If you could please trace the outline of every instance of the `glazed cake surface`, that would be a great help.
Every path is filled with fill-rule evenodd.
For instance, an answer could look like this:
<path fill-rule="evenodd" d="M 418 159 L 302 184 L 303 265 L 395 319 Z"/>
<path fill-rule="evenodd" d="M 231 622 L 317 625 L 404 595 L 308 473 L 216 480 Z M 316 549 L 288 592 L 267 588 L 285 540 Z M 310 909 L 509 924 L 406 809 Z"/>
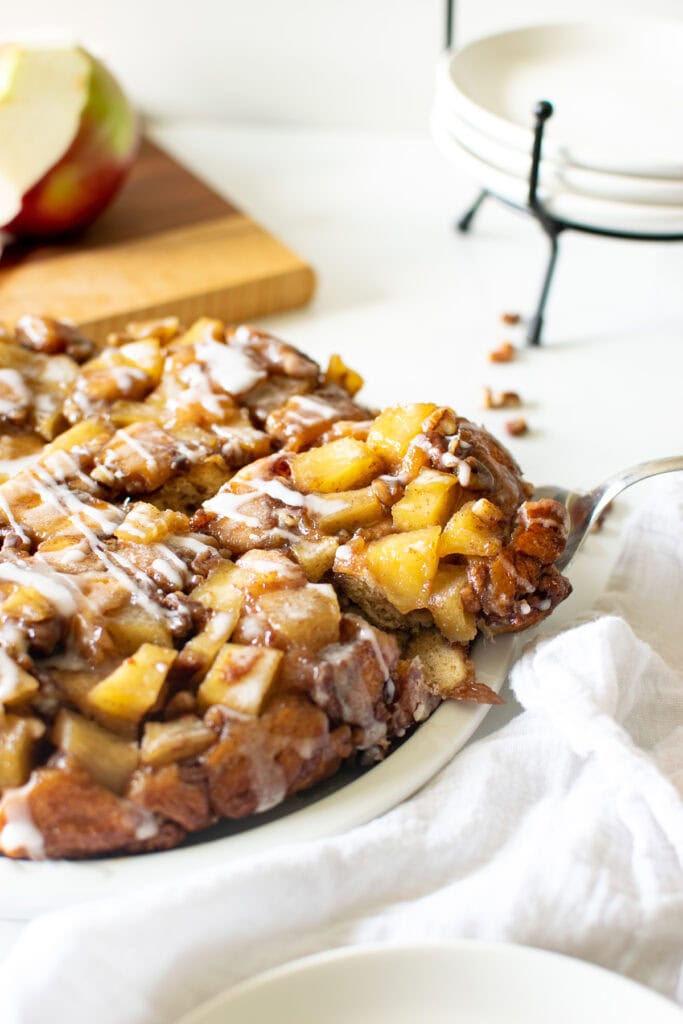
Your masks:
<path fill-rule="evenodd" d="M 67 858 L 168 848 L 219 820 L 257 814 L 329 776 L 350 758 L 376 762 L 445 699 L 496 702 L 499 698 L 475 678 L 467 650 L 476 635 L 521 630 L 547 616 L 571 589 L 554 565 L 565 545 L 568 525 L 562 505 L 531 499 L 532 491 L 509 452 L 487 432 L 448 408 L 423 402 L 374 412 L 356 400 L 362 379 L 334 355 L 325 371 L 292 346 L 253 328 L 200 319 L 186 331 L 173 319 L 131 325 L 100 348 L 72 327 L 43 317 L 26 316 L 0 343 L 0 852 L 18 858 Z"/>

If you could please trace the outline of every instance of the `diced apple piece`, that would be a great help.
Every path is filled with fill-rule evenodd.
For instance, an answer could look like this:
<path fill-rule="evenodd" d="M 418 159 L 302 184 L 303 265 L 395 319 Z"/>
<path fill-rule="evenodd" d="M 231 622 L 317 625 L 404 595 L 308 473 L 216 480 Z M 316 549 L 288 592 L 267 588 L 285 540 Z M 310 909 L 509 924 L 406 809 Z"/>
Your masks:
<path fill-rule="evenodd" d="M 474 506 L 479 503 L 473 501 L 467 503 L 455 512 L 444 528 L 439 547 L 439 556 L 443 557 L 453 554 L 484 557 L 496 555 L 502 550 L 502 540 L 495 525 L 493 527 L 474 513 Z"/>
<path fill-rule="evenodd" d="M 463 607 L 462 590 L 467 582 L 467 572 L 464 566 L 442 564 L 436 575 L 427 605 L 436 625 L 448 640 L 466 644 L 476 636 L 477 630 L 475 618 Z"/>
<path fill-rule="evenodd" d="M 86 770 L 93 780 L 118 794 L 123 793 L 133 772 L 138 764 L 138 748 L 136 742 L 130 742 L 114 734 L 76 713 L 62 708 L 58 714 L 54 724 L 52 736 L 57 747 L 74 759 Z"/>
<path fill-rule="evenodd" d="M 366 553 L 367 564 L 373 577 L 389 602 L 402 614 L 426 606 L 438 565 L 438 549 L 440 530 L 437 525 L 423 529 L 385 536 L 369 544 Z"/>
<path fill-rule="evenodd" d="M 480 498 L 473 503 L 472 510 L 473 514 L 486 526 L 493 528 L 497 527 L 504 520 L 504 514 L 500 508 L 488 499 L 484 498 Z"/>
<path fill-rule="evenodd" d="M 23 785 L 29 778 L 33 765 L 33 755 L 36 744 L 45 731 L 45 726 L 39 719 L 21 717 L 10 714 L 0 717 L 0 790 Z"/>
<path fill-rule="evenodd" d="M 0 716 L 2 706 L 12 707 L 24 703 L 38 690 L 39 685 L 37 680 L 27 672 L 12 658 L 7 654 L 5 650 L 0 648 Z M 3 602 L 3 611 L 7 603 Z"/>
<path fill-rule="evenodd" d="M 225 326 L 222 321 L 216 319 L 205 317 L 199 317 L 181 336 L 176 342 L 175 347 L 194 345 L 207 340 L 212 340 L 221 342 L 225 340 Z"/>
<path fill-rule="evenodd" d="M 114 612 L 111 616 L 106 618 L 106 627 L 119 652 L 126 656 L 134 654 L 143 644 L 147 643 L 166 648 L 172 648 L 172 636 L 165 618 L 153 616 L 139 606 L 128 603 Z"/>
<path fill-rule="evenodd" d="M 81 421 L 65 431 L 43 448 L 40 461 L 44 462 L 54 453 L 60 451 L 70 451 L 77 447 L 87 446 L 96 438 L 101 435 L 111 433 L 100 420 L 90 419 Z"/>
<path fill-rule="evenodd" d="M 47 598 L 35 588 L 28 586 L 18 585 L 8 597 L 2 602 L 1 609 L 2 613 L 14 618 L 32 622 L 42 621 L 54 615 L 54 608 Z"/>
<path fill-rule="evenodd" d="M 310 582 L 317 582 L 332 568 L 339 543 L 336 537 L 324 537 L 317 540 L 300 539 L 292 544 L 292 552 Z"/>
<path fill-rule="evenodd" d="M 237 561 L 234 583 L 241 590 L 253 597 L 267 590 L 286 588 L 292 589 L 305 586 L 308 581 L 302 568 L 282 551 L 253 549 L 245 552 Z"/>
<path fill-rule="evenodd" d="M 373 450 L 377 452 L 393 467 L 397 467 L 404 456 L 412 439 L 421 432 L 423 422 L 437 407 L 431 403 L 417 403 L 409 405 L 389 407 L 378 415 L 371 426 L 367 443 Z"/>
<path fill-rule="evenodd" d="M 474 670 L 465 648 L 450 642 L 435 630 L 426 630 L 411 640 L 406 651 L 406 658 L 419 658 L 423 669 L 426 684 L 430 690 L 444 699 L 478 699 L 475 695 L 477 684 L 473 682 Z M 489 689 L 482 684 L 480 689 Z M 497 696 L 493 693 L 494 703 Z"/>
<path fill-rule="evenodd" d="M 199 708 L 203 711 L 215 704 L 220 704 L 246 714 L 255 715 L 259 714 L 275 680 L 279 665 L 283 655 L 281 651 L 272 648 L 228 643 L 222 649 L 198 691 Z"/>
<path fill-rule="evenodd" d="M 158 490 L 172 475 L 177 454 L 174 441 L 171 435 L 151 421 L 145 421 L 118 430 L 95 460 L 97 464 L 92 473 L 92 478 L 110 487 L 115 487 L 130 494 Z"/>
<path fill-rule="evenodd" d="M 330 358 L 328 366 L 325 375 L 325 382 L 329 384 L 335 384 L 341 387 L 352 397 L 362 388 L 364 381 L 361 375 L 346 365 L 341 357 L 337 354 L 333 354 Z"/>
<path fill-rule="evenodd" d="M 453 510 L 459 488 L 457 478 L 450 474 L 424 468 L 413 481 L 408 484 L 404 495 L 392 508 L 392 517 L 394 525 L 400 531 L 413 530 L 435 525 L 442 526 L 446 523 Z"/>
<path fill-rule="evenodd" d="M 267 591 L 258 597 L 258 606 L 274 635 L 274 642 L 285 647 L 292 645 L 303 645 L 314 651 L 338 641 L 341 615 L 336 593 L 329 584 L 309 584 L 296 590 L 288 589 Z"/>
<path fill-rule="evenodd" d="M 383 515 L 383 507 L 372 488 L 372 486 L 331 494 L 309 495 L 305 506 L 318 527 L 324 533 L 335 534 L 342 530 L 352 532 L 360 527 L 368 525 L 381 519 Z"/>
<path fill-rule="evenodd" d="M 189 531 L 189 523 L 187 518 L 184 514 L 169 510 L 161 510 L 146 502 L 137 502 L 131 507 L 121 525 L 114 531 L 114 535 L 121 540 L 134 543 L 142 543 L 148 545 L 161 541 L 171 534 L 176 533 L 182 534 Z"/>
<path fill-rule="evenodd" d="M 205 751 L 216 739 L 216 733 L 194 715 L 187 715 L 170 722 L 150 722 L 146 723 L 141 746 L 141 759 L 143 764 L 157 767 L 188 758 L 195 757 Z"/>
<path fill-rule="evenodd" d="M 234 584 L 236 566 L 231 562 L 226 562 L 209 575 L 207 579 L 193 589 L 190 595 L 191 599 L 200 603 L 205 607 L 215 612 L 231 612 L 235 610 L 238 615 L 243 601 L 243 594 Z"/>
<path fill-rule="evenodd" d="M 174 669 L 181 673 L 190 682 L 203 678 L 223 645 L 231 636 L 238 620 L 242 601 L 242 594 L 236 590 L 238 598 L 229 610 L 214 612 L 204 628 L 197 635 L 187 642 L 178 656 Z"/>
<path fill-rule="evenodd" d="M 164 359 L 159 340 L 151 338 L 125 344 L 118 349 L 119 354 L 126 364 L 141 370 L 149 375 L 156 385 L 160 382 L 163 369 Z"/>
<path fill-rule="evenodd" d="M 109 413 L 109 418 L 115 427 L 126 427 L 144 420 L 147 420 L 161 424 L 164 419 L 162 411 L 143 401 L 121 399 L 114 402 Z"/>
<path fill-rule="evenodd" d="M 342 492 L 368 485 L 374 477 L 383 472 L 384 468 L 381 458 L 365 443 L 350 437 L 345 437 L 316 448 L 294 455 L 291 460 L 292 477 L 295 488 L 302 493 L 320 492 L 325 493 Z"/>
<path fill-rule="evenodd" d="M 89 692 L 87 701 L 94 715 L 99 714 L 129 722 L 139 722 L 158 702 L 170 667 L 176 656 L 176 651 L 150 643 L 144 643 L 135 654 L 126 659 L 117 669 L 99 683 Z"/>
<path fill-rule="evenodd" d="M 165 345 L 176 338 L 180 329 L 180 324 L 178 318 L 174 316 L 130 322 L 125 327 L 124 338 L 139 340 L 153 338 Z"/>

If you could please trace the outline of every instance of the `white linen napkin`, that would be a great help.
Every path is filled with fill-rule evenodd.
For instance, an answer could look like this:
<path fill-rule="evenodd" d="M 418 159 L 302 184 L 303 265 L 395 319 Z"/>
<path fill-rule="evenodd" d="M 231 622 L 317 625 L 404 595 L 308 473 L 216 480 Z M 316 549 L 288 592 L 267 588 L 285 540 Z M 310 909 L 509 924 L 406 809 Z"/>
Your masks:
<path fill-rule="evenodd" d="M 531 647 L 513 670 L 512 685 L 526 711 L 500 731 L 470 746 L 416 796 L 383 817 L 342 836 L 285 848 L 121 899 L 101 901 L 46 915 L 29 924 L 0 971 L 2 1024 L 40 1024 L 68 1019 L 71 1024 L 167 1024 L 220 989 L 272 966 L 326 948 L 368 941 L 408 942 L 465 937 L 518 942 L 566 953 L 620 971 L 670 996 L 683 999 L 683 571 L 683 486 L 671 477 L 652 503 L 631 516 L 617 570 L 591 619 Z"/>

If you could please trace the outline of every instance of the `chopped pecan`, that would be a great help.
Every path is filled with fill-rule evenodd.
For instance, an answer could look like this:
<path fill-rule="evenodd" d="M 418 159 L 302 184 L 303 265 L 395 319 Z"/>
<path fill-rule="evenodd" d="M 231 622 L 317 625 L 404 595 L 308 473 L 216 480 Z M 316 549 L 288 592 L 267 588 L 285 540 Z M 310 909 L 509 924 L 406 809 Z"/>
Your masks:
<path fill-rule="evenodd" d="M 511 391 L 504 391 L 496 394 L 487 386 L 483 391 L 483 409 L 496 409 L 517 408 L 521 406 L 522 402 L 518 393 Z"/>
<path fill-rule="evenodd" d="M 505 363 L 513 361 L 516 356 L 516 348 L 510 341 L 503 341 L 498 347 L 489 353 L 489 361 L 493 363 Z"/>
<path fill-rule="evenodd" d="M 529 431 L 528 425 L 526 419 L 522 417 L 519 417 L 505 422 L 505 428 L 507 433 L 511 436 L 517 437 L 526 435 Z"/>

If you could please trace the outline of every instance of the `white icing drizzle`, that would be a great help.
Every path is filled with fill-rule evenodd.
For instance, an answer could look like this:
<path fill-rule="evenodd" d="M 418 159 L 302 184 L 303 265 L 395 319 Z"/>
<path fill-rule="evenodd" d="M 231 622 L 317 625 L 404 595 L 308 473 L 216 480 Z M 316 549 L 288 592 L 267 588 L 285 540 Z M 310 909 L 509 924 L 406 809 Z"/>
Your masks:
<path fill-rule="evenodd" d="M 306 502 L 304 495 L 287 487 L 279 481 L 274 479 L 262 480 L 249 481 L 255 494 L 265 494 L 284 504 L 296 507 L 302 507 Z"/>
<path fill-rule="evenodd" d="M 166 559 L 162 558 L 155 558 L 151 564 L 151 568 L 170 584 L 176 588 L 181 589 L 185 581 L 184 575 Z"/>
<path fill-rule="evenodd" d="M 29 797 L 35 782 L 31 781 L 22 787 L 10 790 L 5 793 L 2 803 L 5 820 L 5 824 L 0 833 L 0 845 L 7 854 L 18 854 L 23 851 L 31 860 L 41 860 L 45 858 L 45 849 L 44 838 L 34 821 L 30 811 Z"/>
<path fill-rule="evenodd" d="M 304 505 L 307 511 L 314 515 L 323 515 L 332 514 L 347 507 L 347 502 L 343 499 L 325 498 L 319 495 L 310 494 L 306 496 Z"/>
<path fill-rule="evenodd" d="M 342 566 L 351 564 L 353 560 L 353 551 L 350 545 L 346 544 L 338 547 L 335 554 L 335 566 Z"/>
<path fill-rule="evenodd" d="M 305 577 L 300 567 L 278 552 L 272 552 L 253 549 L 240 557 L 236 564 L 241 569 L 261 575 L 276 576 L 295 584 L 305 583 Z"/>
<path fill-rule="evenodd" d="M 220 395 L 213 393 L 208 378 L 200 365 L 194 363 L 184 367 L 177 374 L 178 378 L 185 386 L 185 390 L 178 393 L 169 403 L 169 408 L 174 411 L 183 406 L 194 404 L 199 404 L 213 416 L 222 417 L 225 412 L 225 403 Z"/>
<path fill-rule="evenodd" d="M 0 459 L 0 472 L 9 476 L 15 476 L 24 469 L 34 464 L 40 456 L 41 452 L 36 452 L 29 455 L 19 457 L 12 459 Z"/>
<path fill-rule="evenodd" d="M 332 514 L 346 507 L 345 499 L 325 498 L 316 494 L 305 495 L 287 486 L 277 479 L 256 479 L 240 481 L 250 489 L 239 493 L 229 490 L 229 484 L 214 497 L 204 503 L 203 508 L 220 516 L 255 527 L 263 525 L 258 517 L 246 515 L 237 511 L 241 505 L 264 495 L 289 507 L 303 509 L 314 515 Z M 287 540 L 296 542 L 301 539 L 298 534 L 277 527 L 269 530 L 269 534 L 280 536 Z"/>
<path fill-rule="evenodd" d="M 373 705 L 365 686 L 359 684 L 357 663 L 352 659 L 353 642 L 328 645 L 322 654 L 320 661 L 314 668 L 314 686 L 313 695 L 316 702 L 324 709 L 328 706 L 327 685 L 331 686 L 341 711 L 343 721 L 359 725 L 366 728 L 376 722 Z"/>
<path fill-rule="evenodd" d="M 11 650 L 16 651 L 22 650 L 24 646 L 25 637 L 18 623 L 11 619 L 5 618 L 0 625 L 0 642 L 3 646 Z"/>
<path fill-rule="evenodd" d="M 15 517 L 9 504 L 2 493 L 2 489 L 0 487 L 0 511 L 5 517 L 12 530 L 26 543 L 30 542 L 29 536 Z"/>
<path fill-rule="evenodd" d="M 458 465 L 458 469 L 457 473 L 458 481 L 463 488 L 467 488 L 471 482 L 472 470 L 468 462 L 460 461 Z"/>
<path fill-rule="evenodd" d="M 206 366 L 212 381 L 230 395 L 238 396 L 249 391 L 266 376 L 266 371 L 255 362 L 245 350 L 235 347 L 226 345 L 208 337 L 194 345 L 196 357 Z"/>
<path fill-rule="evenodd" d="M 121 437 L 127 447 L 128 447 L 141 458 L 144 464 L 151 470 L 155 470 L 157 466 L 157 460 L 151 451 L 140 441 L 135 438 L 127 431 L 122 431 Z"/>
<path fill-rule="evenodd" d="M 42 479 L 45 487 L 38 486 L 39 492 L 59 510 L 71 518 L 73 524 L 83 535 L 91 550 L 111 573 L 114 578 L 131 593 L 132 600 L 154 615 L 163 610 L 157 602 L 151 599 L 145 589 L 150 587 L 150 582 L 145 574 L 119 553 L 107 551 L 97 536 L 82 518 L 84 512 L 90 515 L 92 508 L 82 502 L 66 488 L 59 488 L 49 474 L 40 467 L 35 467 L 31 472 L 34 477 Z M 117 513 L 117 523 L 113 526 L 109 524 L 112 530 L 122 521 L 123 513 L 115 509 Z M 135 583 L 135 578 L 141 581 L 141 585 Z M 97 511 L 109 513 L 109 509 Z"/>
<path fill-rule="evenodd" d="M 265 738 L 255 747 L 251 744 L 245 744 L 240 747 L 240 752 L 246 755 L 249 761 L 249 780 L 257 802 L 254 813 L 260 813 L 268 810 L 282 802 L 286 795 L 287 789 L 284 772 L 268 751 L 265 742 Z"/>
<path fill-rule="evenodd" d="M 517 586 L 527 593 L 532 593 L 535 587 L 528 579 L 518 572 L 513 563 L 504 555 L 500 554 L 498 558 L 503 567 L 514 579 Z"/>
<path fill-rule="evenodd" d="M 564 524 L 554 519 L 547 517 L 533 516 L 529 516 L 526 509 L 522 509 L 522 519 L 523 525 L 527 528 L 536 525 L 544 529 L 556 531 L 564 531 Z"/>
<path fill-rule="evenodd" d="M 336 409 L 328 402 L 316 396 L 304 395 L 297 395 L 290 399 L 290 409 L 295 412 L 298 420 L 304 425 L 316 423 L 322 419 L 329 419 L 338 415 Z"/>
<path fill-rule="evenodd" d="M 72 521 L 75 526 L 85 535 L 92 547 L 91 536 L 98 545 L 99 541 L 85 520 L 86 515 L 102 533 L 109 537 L 121 523 L 125 514 L 121 509 L 108 505 L 101 507 L 84 503 L 67 487 L 59 485 L 52 475 L 42 465 L 35 465 L 30 471 L 36 491 L 46 503 L 50 504 Z"/>
<path fill-rule="evenodd" d="M 254 491 L 237 494 L 231 491 L 221 490 L 215 496 L 204 503 L 203 508 L 218 515 L 256 527 L 261 525 L 258 517 L 241 514 L 238 510 L 241 505 L 252 500 L 259 495 Z"/>
<path fill-rule="evenodd" d="M 359 619 L 358 634 L 361 639 L 366 640 L 371 644 L 375 658 L 385 681 L 390 678 L 391 674 L 389 667 L 383 654 L 375 631 L 370 624 L 359 618 Z"/>
<path fill-rule="evenodd" d="M 107 368 L 107 372 L 112 376 L 116 384 L 117 390 L 122 394 L 129 393 L 134 383 L 147 380 L 149 376 L 145 371 L 139 368 L 128 366 L 112 366 Z"/>
<path fill-rule="evenodd" d="M 321 741 L 315 737 L 301 737 L 291 736 L 290 745 L 303 760 L 309 760 L 317 751 Z"/>
<path fill-rule="evenodd" d="M 17 691 L 19 680 L 19 668 L 15 661 L 10 657 L 4 649 L 0 648 L 0 704 L 10 699 Z"/>
<path fill-rule="evenodd" d="M 29 405 L 31 398 L 30 393 L 22 376 L 16 369 L 4 368 L 0 370 L 0 389 L 9 393 L 10 397 L 0 397 L 0 416 L 10 415 Z"/>
<path fill-rule="evenodd" d="M 179 536 L 173 536 L 170 541 L 174 548 L 181 550 L 186 550 L 198 554 L 204 553 L 206 551 L 216 551 L 215 547 L 199 537 L 195 535 L 181 535 Z"/>
<path fill-rule="evenodd" d="M 86 552 L 77 547 L 72 546 L 60 550 L 49 552 L 49 560 L 50 564 L 59 563 L 63 563 L 60 567 L 60 571 L 68 572 L 69 568 L 85 561 L 87 557 Z"/>
<path fill-rule="evenodd" d="M 68 451 L 62 450 L 56 450 L 49 455 L 44 461 L 45 466 L 53 477 L 58 482 L 62 482 L 68 478 L 72 474 L 80 472 L 76 461 Z"/>
<path fill-rule="evenodd" d="M 66 617 L 75 614 L 77 606 L 73 596 L 67 585 L 52 578 L 53 574 L 47 571 L 39 570 L 33 565 L 29 568 L 13 562 L 0 564 L 0 579 L 37 590 L 56 608 L 59 614 Z"/>
<path fill-rule="evenodd" d="M 159 830 L 159 825 L 156 815 L 148 810 L 135 805 L 137 813 L 141 815 L 140 821 L 135 830 L 135 838 L 139 841 L 143 841 L 152 838 L 158 834 Z"/>

